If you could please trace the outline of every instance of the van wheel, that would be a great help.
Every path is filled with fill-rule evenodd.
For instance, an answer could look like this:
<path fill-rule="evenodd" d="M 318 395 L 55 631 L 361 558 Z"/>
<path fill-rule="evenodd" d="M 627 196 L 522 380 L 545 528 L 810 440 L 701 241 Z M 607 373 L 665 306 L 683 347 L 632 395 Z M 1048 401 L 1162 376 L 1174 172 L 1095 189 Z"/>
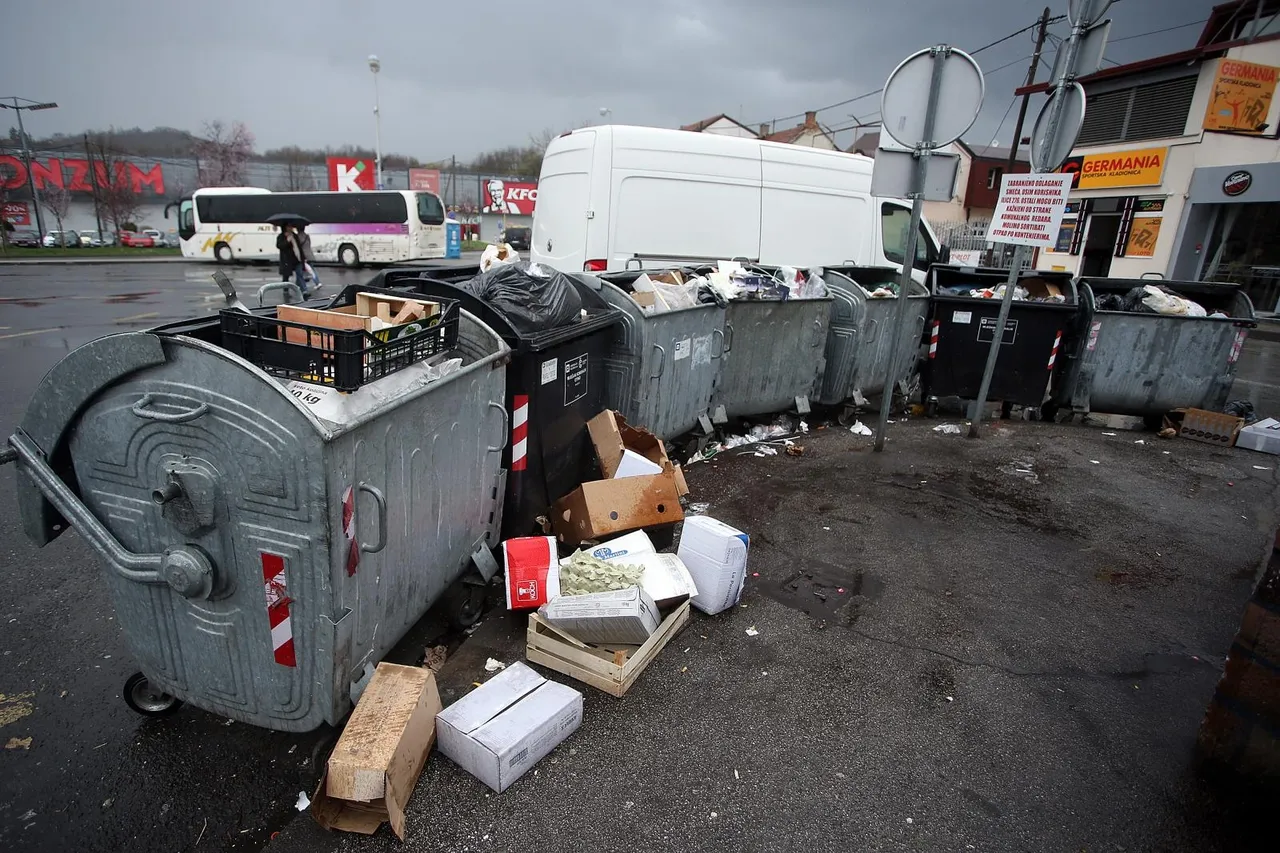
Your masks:
<path fill-rule="evenodd" d="M 338 251 L 338 258 L 341 264 L 349 268 L 358 267 L 360 262 L 358 250 L 352 244 L 342 244 Z"/>
<path fill-rule="evenodd" d="M 214 247 L 214 254 L 215 258 L 219 263 L 228 264 L 232 263 L 234 259 L 232 251 L 228 243 L 224 242 L 218 242 Z"/>

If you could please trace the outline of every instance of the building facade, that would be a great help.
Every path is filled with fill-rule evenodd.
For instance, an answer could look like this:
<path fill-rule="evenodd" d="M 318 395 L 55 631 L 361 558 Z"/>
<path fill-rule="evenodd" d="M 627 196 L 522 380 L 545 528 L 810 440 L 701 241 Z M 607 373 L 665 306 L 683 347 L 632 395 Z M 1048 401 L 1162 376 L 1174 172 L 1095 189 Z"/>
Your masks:
<path fill-rule="evenodd" d="M 1134 278 L 1153 273 L 1180 280 L 1224 280 L 1242 283 L 1260 310 L 1275 310 L 1280 294 L 1280 108 L 1274 97 L 1280 72 L 1280 0 L 1251 1 L 1216 7 L 1196 48 L 1110 69 L 1082 79 L 1087 98 L 1086 118 L 1076 147 L 1063 169 L 1075 175 L 1068 211 L 1054 248 L 1040 252 L 1036 266 L 1083 275 Z"/>

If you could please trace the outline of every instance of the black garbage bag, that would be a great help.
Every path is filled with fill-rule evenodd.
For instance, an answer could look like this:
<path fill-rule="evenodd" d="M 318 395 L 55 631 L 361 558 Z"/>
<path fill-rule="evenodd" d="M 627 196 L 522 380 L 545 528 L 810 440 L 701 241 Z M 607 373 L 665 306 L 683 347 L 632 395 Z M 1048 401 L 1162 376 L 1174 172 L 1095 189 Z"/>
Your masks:
<path fill-rule="evenodd" d="M 1125 298 L 1116 293 L 1103 293 L 1096 295 L 1095 300 L 1097 310 L 1104 311 L 1126 311 Z"/>
<path fill-rule="evenodd" d="M 580 317 L 583 306 L 581 297 L 572 280 L 566 275 L 547 266 L 525 261 L 509 264 L 500 264 L 459 285 L 464 289 L 485 301 L 508 320 L 519 331 L 529 333 L 542 331 L 567 325 L 577 321 Z"/>
<path fill-rule="evenodd" d="M 1143 299 L 1147 294 L 1144 286 L 1132 288 L 1126 293 L 1122 310 L 1133 313 L 1143 313 L 1154 314 L 1158 312 L 1143 303 Z"/>
<path fill-rule="evenodd" d="M 1243 418 L 1246 423 L 1252 423 L 1258 420 L 1253 403 L 1248 400 L 1235 400 L 1227 403 L 1224 407 L 1223 412 L 1229 416 Z"/>

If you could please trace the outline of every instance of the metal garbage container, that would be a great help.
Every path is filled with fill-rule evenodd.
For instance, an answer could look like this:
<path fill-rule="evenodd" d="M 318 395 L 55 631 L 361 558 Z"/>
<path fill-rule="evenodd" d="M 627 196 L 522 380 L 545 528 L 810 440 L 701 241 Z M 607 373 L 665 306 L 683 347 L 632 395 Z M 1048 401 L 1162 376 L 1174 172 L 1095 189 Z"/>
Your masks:
<path fill-rule="evenodd" d="M 834 298 L 828 295 L 814 299 L 743 298 L 730 301 L 726 311 L 723 349 L 718 377 L 711 401 L 712 421 L 723 424 L 731 418 L 765 414 L 796 408 L 802 413 L 809 411 L 809 401 L 820 392 L 825 363 L 824 352 Z M 772 276 L 775 270 L 752 267 Z"/>
<path fill-rule="evenodd" d="M 521 330 L 496 308 L 456 284 L 438 280 L 435 272 L 404 269 L 387 271 L 381 279 L 388 288 L 456 301 L 502 337 L 512 351 L 507 373 L 506 402 L 511 419 L 511 444 L 503 453 L 503 466 L 508 471 L 502 525 L 503 539 L 527 535 L 539 528 L 537 518 L 546 515 L 554 502 L 599 475 L 585 424 L 606 407 L 606 372 L 615 328 L 622 315 L 582 281 L 569 277 L 582 299 L 585 315 L 572 324 L 531 333 Z"/>
<path fill-rule="evenodd" d="M 935 265 L 929 272 L 931 295 L 928 354 L 922 380 L 922 398 L 928 408 L 939 397 L 977 398 L 997 323 L 1001 299 L 967 296 L 968 290 L 995 290 L 1006 283 L 1009 270 Z M 1005 326 L 990 388 L 989 399 L 1030 407 L 1039 407 L 1046 401 L 1051 376 L 1060 360 L 1064 338 L 1078 323 L 1077 291 L 1069 273 L 1026 270 L 1019 274 L 1018 285 L 1034 289 L 1039 293 L 1056 289 L 1064 298 L 1064 302 L 1013 300 Z"/>
<path fill-rule="evenodd" d="M 824 280 L 833 299 L 830 324 L 825 347 L 825 369 L 818 401 L 826 405 L 839 405 L 859 394 L 874 396 L 882 394 L 891 363 L 896 358 L 903 379 L 916 372 L 922 337 L 929 310 L 929 292 L 925 286 L 913 281 L 908 297 L 909 304 L 905 334 L 897 335 L 894 326 L 897 308 L 897 298 L 873 297 L 873 293 L 885 290 L 896 292 L 901 283 L 901 273 L 892 267 L 826 267 L 824 271 Z"/>
<path fill-rule="evenodd" d="M 1253 305 L 1239 285 L 1231 283 L 1099 278 L 1078 279 L 1082 321 L 1054 389 L 1053 403 L 1078 414 L 1093 411 L 1146 417 L 1156 423 L 1171 409 L 1187 407 L 1219 411 L 1227 401 L 1240 353 L 1250 329 L 1256 327 Z M 1169 315 L 1130 311 L 1119 305 L 1131 290 L 1155 284 L 1202 306 L 1210 316 Z"/>
<path fill-rule="evenodd" d="M 710 404 L 724 342 L 725 310 L 714 303 L 655 313 L 646 313 L 629 294 L 630 284 L 642 273 L 635 270 L 601 275 L 600 295 L 622 315 L 607 362 L 606 395 L 609 406 L 623 414 L 629 423 L 643 427 L 663 439 L 672 439 L 694 429 L 710 412 Z"/>
<path fill-rule="evenodd" d="M 501 365 L 510 352 L 500 337 L 470 314 L 456 310 L 435 330 L 447 343 L 428 361 L 412 363 L 345 394 L 327 385 L 274 374 L 223 347 L 220 317 L 100 338 L 69 353 L 45 375 L 0 460 L 18 462 L 18 505 L 26 534 L 42 547 L 72 525 L 103 559 L 119 624 L 142 670 L 125 685 L 126 702 L 142 713 L 167 714 L 183 701 L 245 723 L 289 732 L 339 724 L 352 706 L 351 688 L 467 570 L 471 555 L 496 543 L 502 455 L 508 430 Z M 459 369 L 440 377 L 442 359 L 462 358 Z"/>

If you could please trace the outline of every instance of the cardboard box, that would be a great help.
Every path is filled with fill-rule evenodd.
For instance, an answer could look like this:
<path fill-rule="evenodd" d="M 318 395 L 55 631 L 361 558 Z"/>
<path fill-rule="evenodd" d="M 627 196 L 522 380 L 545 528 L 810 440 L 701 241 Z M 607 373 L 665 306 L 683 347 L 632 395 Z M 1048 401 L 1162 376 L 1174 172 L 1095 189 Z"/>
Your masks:
<path fill-rule="evenodd" d="M 400 839 L 405 840 L 404 811 L 436 736 L 436 717 L 442 706 L 433 672 L 428 669 L 379 663 L 331 754 L 312 801 L 311 812 L 315 820 L 324 828 L 371 834 L 386 820 Z"/>
<path fill-rule="evenodd" d="M 1243 448 L 1280 456 L 1280 422 L 1273 418 L 1268 418 L 1242 428 L 1238 434 L 1236 445 Z"/>
<path fill-rule="evenodd" d="M 527 632 L 526 656 L 530 661 L 564 674 L 620 698 L 667 644 L 685 627 L 690 617 L 690 603 L 685 601 L 669 613 L 648 640 L 641 645 L 586 644 L 569 634 L 559 631 L 536 613 L 531 614 Z"/>
<path fill-rule="evenodd" d="M 558 630 L 587 643 L 643 644 L 657 628 L 660 621 L 658 609 L 652 598 L 636 586 L 621 590 L 581 595 L 561 595 L 552 600 L 539 611 L 542 618 Z"/>
<path fill-rule="evenodd" d="M 641 530 L 612 539 L 586 551 L 598 559 L 630 565 L 641 565 L 645 570 L 641 578 L 641 589 L 654 600 L 660 610 L 666 610 L 697 594 L 698 589 L 688 569 L 675 554 L 658 554 L 649 537 Z M 559 566 L 563 566 L 571 560 L 571 556 L 560 561 Z M 558 566 L 553 583 L 558 590 Z"/>
<path fill-rule="evenodd" d="M 435 716 L 440 751 L 496 792 L 502 792 L 577 728 L 582 720 L 583 701 L 581 693 L 563 685 L 547 680 L 522 663 L 516 662 Z"/>
<path fill-rule="evenodd" d="M 688 569 L 699 591 L 693 599 L 693 605 L 707 614 L 716 614 L 737 604 L 745 582 L 749 537 L 743 532 L 706 516 L 694 516 L 685 521 L 677 554 Z"/>
<path fill-rule="evenodd" d="M 682 473 L 668 458 L 662 441 L 646 430 L 630 426 L 622 416 L 612 411 L 604 411 L 588 422 L 587 427 L 605 479 L 585 483 L 578 489 L 557 501 L 551 514 L 551 524 L 560 541 L 574 545 L 582 542 L 652 526 L 674 523 L 684 518 L 678 499 L 688 492 Z M 614 479 L 628 450 L 659 467 L 660 473 Z"/>
<path fill-rule="evenodd" d="M 1027 290 L 1030 297 L 1034 299 L 1048 299 L 1064 296 L 1058 284 L 1043 278 L 1035 277 L 1022 278 L 1018 283 Z"/>
<path fill-rule="evenodd" d="M 559 595 L 558 571 L 552 571 L 553 567 L 558 568 L 558 554 L 555 538 L 548 536 L 514 538 L 502 543 L 506 590 L 506 602 L 509 610 L 536 609 Z"/>
<path fill-rule="evenodd" d="M 610 540 L 587 550 L 592 556 L 602 560 L 608 560 L 624 558 L 636 554 L 651 554 L 656 553 L 656 549 L 646 533 L 642 531 L 636 531 Z M 560 561 L 562 565 L 568 559 Z"/>
<path fill-rule="evenodd" d="M 1245 419 L 1211 411 L 1191 408 L 1173 410 L 1166 419 L 1178 429 L 1178 437 L 1221 446 L 1234 446 Z"/>
<path fill-rule="evenodd" d="M 440 314 L 440 303 L 359 292 L 355 305 L 326 309 L 319 309 L 281 303 L 277 308 L 277 318 L 282 321 L 304 324 L 324 329 L 345 330 L 355 329 L 372 332 L 409 322 L 416 322 Z M 296 343 L 309 343 L 307 330 L 285 327 L 285 341 Z M 399 323 L 394 322 L 407 308 L 412 318 Z M 417 317 L 418 309 L 422 309 L 422 317 Z"/>

